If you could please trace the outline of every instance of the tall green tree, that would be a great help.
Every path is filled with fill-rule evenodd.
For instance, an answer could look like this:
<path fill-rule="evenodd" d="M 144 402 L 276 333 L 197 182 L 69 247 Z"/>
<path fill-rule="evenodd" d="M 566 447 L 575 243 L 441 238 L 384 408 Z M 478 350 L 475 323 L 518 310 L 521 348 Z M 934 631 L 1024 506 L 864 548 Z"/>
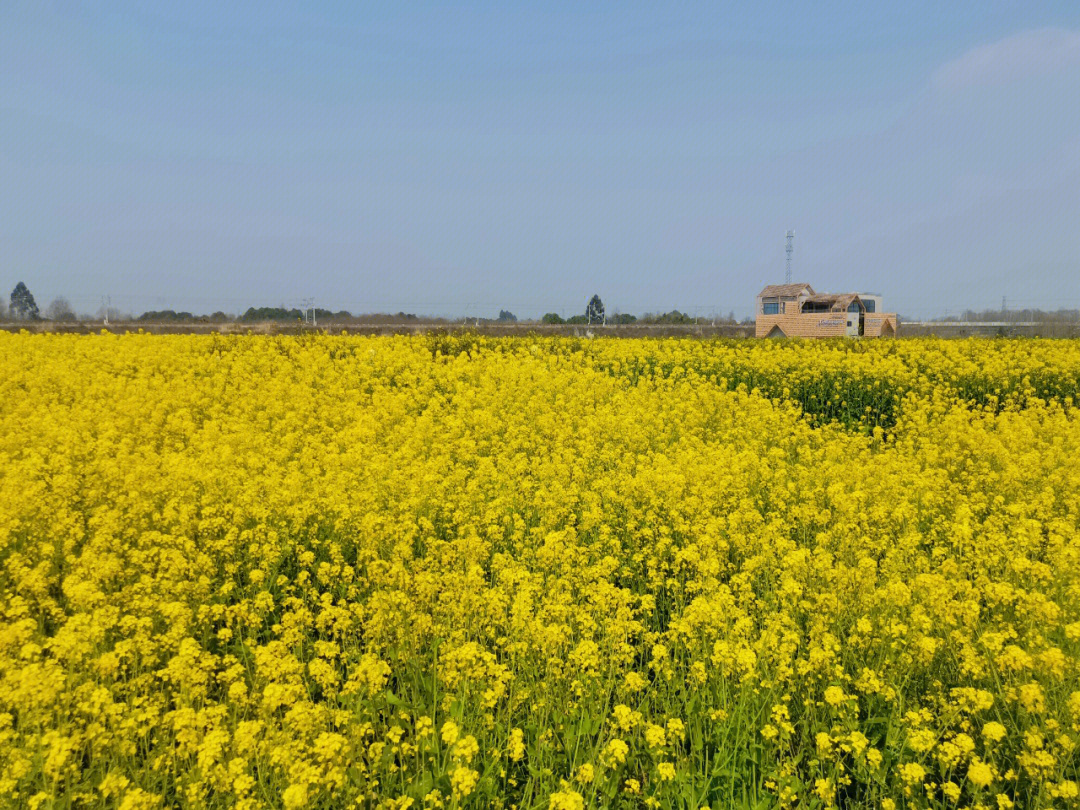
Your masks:
<path fill-rule="evenodd" d="M 598 295 L 594 295 L 589 301 L 586 308 L 585 315 L 588 323 L 602 323 L 605 319 L 605 312 L 603 303 Z"/>
<path fill-rule="evenodd" d="M 11 293 L 9 309 L 11 316 L 18 320 L 40 320 L 40 312 L 33 295 L 22 281 L 19 281 Z"/>

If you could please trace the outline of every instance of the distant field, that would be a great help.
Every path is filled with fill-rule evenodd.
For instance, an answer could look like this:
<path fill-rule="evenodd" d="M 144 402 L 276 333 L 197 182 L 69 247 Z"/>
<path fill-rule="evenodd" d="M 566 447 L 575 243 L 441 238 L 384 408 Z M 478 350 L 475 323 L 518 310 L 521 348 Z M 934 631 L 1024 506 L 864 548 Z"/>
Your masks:
<path fill-rule="evenodd" d="M 814 342 L 489 336 L 475 333 L 384 336 L 0 334 L 0 796 L 7 807 L 163 807 L 680 807 L 1075 808 L 1080 800 L 1080 342 L 1040 340 Z"/>

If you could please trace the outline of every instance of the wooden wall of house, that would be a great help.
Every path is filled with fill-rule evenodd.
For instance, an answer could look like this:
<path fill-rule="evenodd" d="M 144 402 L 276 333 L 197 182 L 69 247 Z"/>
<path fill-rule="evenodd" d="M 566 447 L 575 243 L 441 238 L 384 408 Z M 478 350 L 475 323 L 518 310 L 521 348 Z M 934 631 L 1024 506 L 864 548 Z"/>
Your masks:
<path fill-rule="evenodd" d="M 774 327 L 778 325 L 787 337 L 841 337 L 845 334 L 846 320 L 846 313 L 813 313 L 803 314 L 795 312 L 775 315 L 757 315 L 755 333 L 757 337 L 767 337 Z"/>
<path fill-rule="evenodd" d="M 830 337 L 841 337 L 845 335 L 847 312 L 828 312 L 826 313 L 789 313 L 773 315 L 757 314 L 755 329 L 755 336 L 761 338 L 768 337 L 773 328 L 778 326 L 787 337 L 821 338 Z M 881 337 L 886 322 L 890 325 L 895 336 L 897 330 L 897 317 L 895 313 L 867 313 L 864 322 L 864 337 Z"/>
<path fill-rule="evenodd" d="M 864 326 L 864 337 L 881 337 L 884 329 L 888 336 L 896 336 L 898 329 L 898 319 L 896 313 L 867 313 L 865 317 Z M 891 335 L 885 328 L 887 324 L 891 329 Z"/>

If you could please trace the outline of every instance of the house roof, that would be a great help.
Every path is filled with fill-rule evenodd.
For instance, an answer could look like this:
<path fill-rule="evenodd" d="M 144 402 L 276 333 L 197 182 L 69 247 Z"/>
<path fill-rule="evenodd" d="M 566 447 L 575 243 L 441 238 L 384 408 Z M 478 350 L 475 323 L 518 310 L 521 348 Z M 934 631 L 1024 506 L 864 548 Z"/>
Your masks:
<path fill-rule="evenodd" d="M 854 293 L 836 294 L 824 293 L 811 295 L 803 300 L 807 303 L 812 303 L 829 305 L 832 310 L 837 311 L 845 310 L 853 300 L 860 300 L 858 294 Z"/>
<path fill-rule="evenodd" d="M 759 297 L 788 296 L 797 296 L 806 291 L 813 295 L 813 288 L 807 283 L 791 283 L 793 284 L 773 285 L 768 285 L 759 293 Z"/>

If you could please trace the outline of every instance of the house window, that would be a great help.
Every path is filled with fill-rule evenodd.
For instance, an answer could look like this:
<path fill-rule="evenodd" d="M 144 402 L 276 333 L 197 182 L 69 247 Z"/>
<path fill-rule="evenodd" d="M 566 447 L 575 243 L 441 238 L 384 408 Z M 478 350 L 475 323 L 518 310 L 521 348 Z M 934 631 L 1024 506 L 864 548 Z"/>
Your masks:
<path fill-rule="evenodd" d="M 847 308 L 849 313 L 850 312 L 856 313 L 860 311 L 860 306 L 858 301 L 852 301 Z"/>
<path fill-rule="evenodd" d="M 763 299 L 762 306 L 762 314 L 769 315 L 775 315 L 780 314 L 780 304 L 778 300 L 774 298 L 775 299 Z"/>
<path fill-rule="evenodd" d="M 876 301 L 872 299 L 868 299 L 863 302 L 865 306 L 865 311 L 869 313 L 874 313 L 876 310 Z"/>

